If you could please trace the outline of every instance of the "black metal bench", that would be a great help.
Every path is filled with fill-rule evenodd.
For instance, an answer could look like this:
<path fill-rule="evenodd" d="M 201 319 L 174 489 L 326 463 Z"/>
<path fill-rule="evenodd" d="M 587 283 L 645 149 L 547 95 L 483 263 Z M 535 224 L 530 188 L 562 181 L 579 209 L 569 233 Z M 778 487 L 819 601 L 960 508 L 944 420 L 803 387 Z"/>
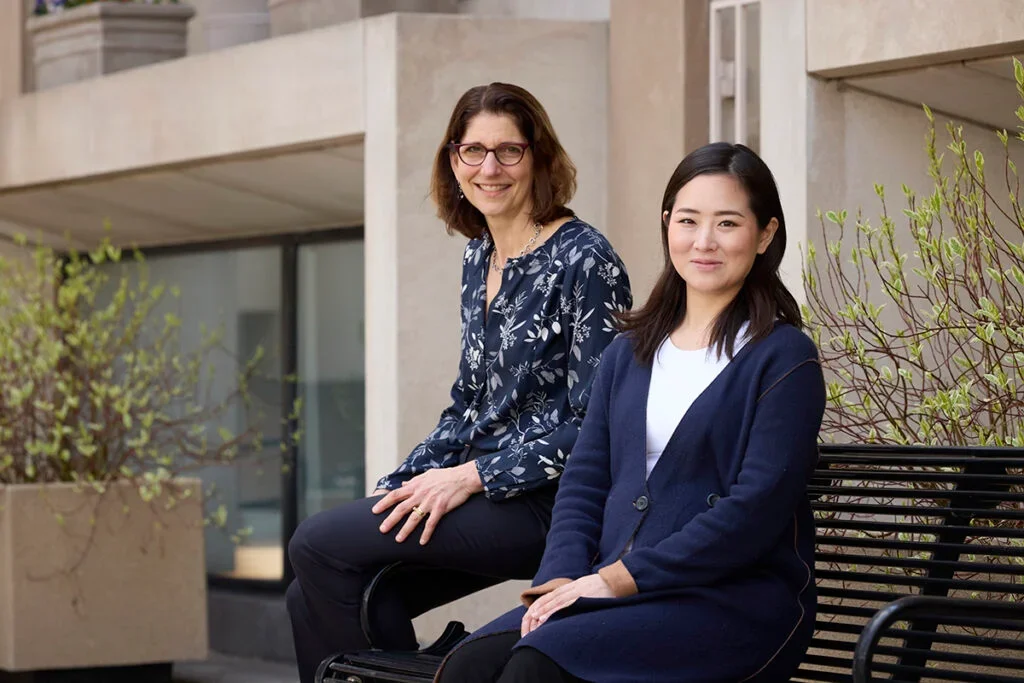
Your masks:
<path fill-rule="evenodd" d="M 809 490 L 818 526 L 816 557 L 819 603 L 816 631 L 810 650 L 793 681 L 804 683 L 863 683 L 878 680 L 918 683 L 925 681 L 1024 683 L 1024 449 L 863 447 L 823 446 L 816 475 Z M 320 666 L 317 683 L 424 683 L 431 681 L 443 656 L 466 634 L 459 623 L 453 621 L 440 640 L 418 653 L 371 650 L 328 658 Z M 369 620 L 376 581 L 364 595 L 364 628 L 371 643 L 378 642 Z M 379 575 L 380 582 L 403 567 L 390 566 Z"/>

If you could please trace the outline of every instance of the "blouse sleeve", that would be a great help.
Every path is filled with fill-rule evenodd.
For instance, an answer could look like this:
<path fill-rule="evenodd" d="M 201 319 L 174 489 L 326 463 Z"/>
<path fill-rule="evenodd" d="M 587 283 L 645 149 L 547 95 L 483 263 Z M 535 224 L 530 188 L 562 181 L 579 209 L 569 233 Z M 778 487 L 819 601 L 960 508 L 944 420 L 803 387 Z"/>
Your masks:
<path fill-rule="evenodd" d="M 548 485 L 562 474 L 568 454 L 572 451 L 579 435 L 590 397 L 592 385 L 602 353 L 617 333 L 612 313 L 630 308 L 632 302 L 627 273 L 617 256 L 609 249 L 607 254 L 594 250 L 571 252 L 566 257 L 572 273 L 566 277 L 560 297 L 560 316 L 551 323 L 552 332 L 565 334 L 565 369 L 570 411 L 569 415 L 547 414 L 544 419 L 536 418 L 534 429 L 510 440 L 509 446 L 476 460 L 485 493 L 490 500 L 499 501 Z"/>

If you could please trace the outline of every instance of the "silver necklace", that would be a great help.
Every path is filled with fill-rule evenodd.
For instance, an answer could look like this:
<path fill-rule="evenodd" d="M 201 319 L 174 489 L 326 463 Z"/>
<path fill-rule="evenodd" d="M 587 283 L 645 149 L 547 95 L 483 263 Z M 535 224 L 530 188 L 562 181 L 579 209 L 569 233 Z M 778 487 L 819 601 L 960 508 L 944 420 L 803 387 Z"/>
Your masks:
<path fill-rule="evenodd" d="M 524 256 L 537 240 L 541 232 L 542 226 L 538 222 L 534 222 L 534 231 L 531 237 L 520 252 L 517 258 Z M 496 272 L 499 273 L 503 272 L 503 268 L 498 266 L 497 261 L 497 247 L 496 243 L 492 252 L 491 263 L 491 269 Z"/>

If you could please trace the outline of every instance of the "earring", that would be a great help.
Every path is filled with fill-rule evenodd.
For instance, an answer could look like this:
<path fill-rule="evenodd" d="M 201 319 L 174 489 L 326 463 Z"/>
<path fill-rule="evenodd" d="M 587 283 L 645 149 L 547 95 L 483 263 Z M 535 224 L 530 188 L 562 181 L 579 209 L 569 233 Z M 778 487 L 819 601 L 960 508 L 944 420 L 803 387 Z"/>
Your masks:
<path fill-rule="evenodd" d="M 464 198 L 464 194 L 460 184 L 458 186 L 457 184 L 458 190 L 457 189 L 458 198 L 460 201 Z"/>

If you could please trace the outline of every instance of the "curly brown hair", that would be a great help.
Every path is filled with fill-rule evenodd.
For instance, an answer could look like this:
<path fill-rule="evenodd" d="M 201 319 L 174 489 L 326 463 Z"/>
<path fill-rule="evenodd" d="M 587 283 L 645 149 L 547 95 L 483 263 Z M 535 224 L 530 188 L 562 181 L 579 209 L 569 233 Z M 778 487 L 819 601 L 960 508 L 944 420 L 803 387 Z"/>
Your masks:
<path fill-rule="evenodd" d="M 460 141 L 471 120 L 481 112 L 509 116 L 527 141 L 533 157 L 532 205 L 531 219 L 541 224 L 574 214 L 567 206 L 576 191 L 576 167 L 559 141 L 545 109 L 531 93 L 516 85 L 495 82 L 488 85 L 475 86 L 464 93 L 455 106 L 435 158 L 430 190 L 432 198 L 438 209 L 437 215 L 443 221 L 449 234 L 457 232 L 471 239 L 482 237 L 487 227 L 485 218 L 471 203 L 460 198 L 458 184 L 451 166 L 451 143 Z"/>

